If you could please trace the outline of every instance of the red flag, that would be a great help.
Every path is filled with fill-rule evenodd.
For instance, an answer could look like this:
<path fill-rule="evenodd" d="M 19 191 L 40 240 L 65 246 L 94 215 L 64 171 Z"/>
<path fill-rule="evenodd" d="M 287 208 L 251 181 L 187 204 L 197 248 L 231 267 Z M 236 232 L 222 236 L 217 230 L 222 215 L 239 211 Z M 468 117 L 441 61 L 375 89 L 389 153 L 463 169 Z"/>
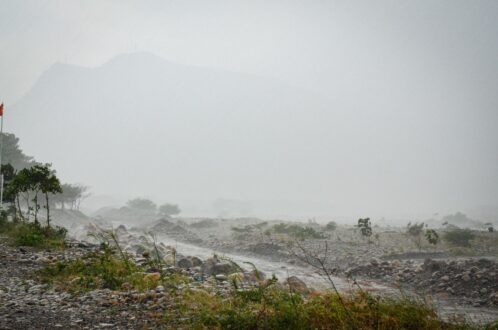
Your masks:
<path fill-rule="evenodd" d="M 4 116 L 3 115 L 4 105 L 2 104 L 4 103 L 0 104 L 0 117 Z"/>

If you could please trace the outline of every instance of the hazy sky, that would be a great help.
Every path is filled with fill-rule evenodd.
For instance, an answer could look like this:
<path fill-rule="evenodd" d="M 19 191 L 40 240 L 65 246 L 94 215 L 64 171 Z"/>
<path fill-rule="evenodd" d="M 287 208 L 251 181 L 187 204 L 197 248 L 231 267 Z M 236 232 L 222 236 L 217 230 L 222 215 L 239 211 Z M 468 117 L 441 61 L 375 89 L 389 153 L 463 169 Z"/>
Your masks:
<path fill-rule="evenodd" d="M 393 154 L 385 157 L 366 147 L 365 159 L 374 158 L 372 169 L 354 184 L 356 188 L 366 184 L 364 199 L 378 191 L 383 203 L 404 198 L 412 200 L 413 210 L 419 207 L 429 214 L 439 206 L 449 211 L 481 204 L 498 204 L 498 30 L 498 1 L 398 1 L 187 1 L 85 1 L 3 0 L 0 9 L 0 97 L 7 105 L 15 103 L 53 63 L 60 62 L 86 66 L 99 66 L 120 53 L 148 51 L 173 62 L 196 65 L 268 77 L 319 94 L 354 113 L 364 122 L 365 138 L 374 137 L 376 143 L 391 143 L 399 137 L 411 143 L 391 148 Z M 426 173 L 441 173 L 432 187 Z M 384 171 L 389 172 L 389 190 L 382 187 Z M 398 157 L 402 164 L 415 163 L 411 168 L 395 167 Z M 322 190 L 318 188 L 312 199 L 323 201 Z M 350 202 L 341 212 L 351 211 L 356 205 Z M 96 187 L 99 193 L 106 193 L 105 187 Z M 375 211 L 380 212 L 390 209 L 384 206 Z M 72 174 L 67 180 L 79 181 Z M 278 199 L 262 194 L 263 199 Z M 449 131 L 466 132 L 452 135 Z"/>

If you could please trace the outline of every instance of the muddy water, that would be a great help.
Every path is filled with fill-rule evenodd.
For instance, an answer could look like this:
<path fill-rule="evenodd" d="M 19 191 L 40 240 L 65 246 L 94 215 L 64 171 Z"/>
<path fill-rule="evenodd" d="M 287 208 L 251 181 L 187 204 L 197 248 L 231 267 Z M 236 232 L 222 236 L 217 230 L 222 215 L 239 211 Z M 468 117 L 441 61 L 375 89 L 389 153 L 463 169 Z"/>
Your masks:
<path fill-rule="evenodd" d="M 269 261 L 265 259 L 226 253 L 186 243 L 178 242 L 165 236 L 159 236 L 158 241 L 171 246 L 175 246 L 179 254 L 187 256 L 194 256 L 204 259 L 211 257 L 215 254 L 228 258 L 235 262 L 244 269 L 251 270 L 252 266 L 246 262 L 254 264 L 258 270 L 265 273 L 268 277 L 274 274 L 281 281 L 290 276 L 296 276 L 302 280 L 309 286 L 319 290 L 326 290 L 331 288 L 330 283 L 314 269 L 305 267 L 297 266 L 282 262 Z M 481 323 L 488 323 L 498 320 L 498 309 L 484 308 L 478 308 L 458 305 L 458 300 L 433 297 L 432 302 L 437 308 L 440 314 L 444 318 L 448 318 L 455 315 L 462 315 L 469 320 Z M 358 282 L 362 289 L 386 295 L 399 296 L 400 292 L 398 288 L 369 280 Z M 345 278 L 337 277 L 333 277 L 333 281 L 339 291 L 346 292 L 354 288 L 353 284 Z"/>

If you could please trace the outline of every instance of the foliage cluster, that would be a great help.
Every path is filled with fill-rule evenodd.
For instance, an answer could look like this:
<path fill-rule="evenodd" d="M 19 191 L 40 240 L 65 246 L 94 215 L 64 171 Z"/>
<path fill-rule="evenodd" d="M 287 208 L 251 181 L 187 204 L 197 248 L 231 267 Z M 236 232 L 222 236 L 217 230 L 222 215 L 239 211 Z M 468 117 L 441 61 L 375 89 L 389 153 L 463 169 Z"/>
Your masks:
<path fill-rule="evenodd" d="M 39 273 L 44 282 L 54 282 L 62 286 L 69 291 L 83 291 L 102 288 L 106 288 L 114 290 L 121 289 L 124 283 L 133 283 L 135 287 L 138 283 L 146 285 L 149 283 L 142 283 L 143 276 L 140 273 L 140 269 L 133 264 L 128 264 L 124 260 L 117 258 L 111 253 L 110 249 L 106 249 L 102 251 L 93 252 L 86 255 L 79 259 L 66 262 L 60 262 L 42 269 Z M 150 283 L 154 288 L 158 283 Z"/>
<path fill-rule="evenodd" d="M 470 247 L 471 245 L 471 241 L 475 238 L 475 234 L 469 229 L 461 229 L 457 228 L 445 232 L 443 237 L 446 241 L 455 246 L 460 247 Z"/>
<path fill-rule="evenodd" d="M 169 216 L 178 215 L 181 211 L 178 205 L 174 204 L 165 203 L 165 204 L 160 205 L 158 209 L 160 215 L 165 216 Z"/>
<path fill-rule="evenodd" d="M 2 165 L 11 164 L 14 168 L 18 170 L 29 167 L 36 164 L 33 158 L 24 154 L 19 145 L 19 138 L 11 133 L 1 133 L 2 135 L 3 152 L 2 157 Z"/>
<path fill-rule="evenodd" d="M 122 257 L 116 250 L 105 244 L 103 244 L 99 250 L 93 251 L 88 253 L 79 259 L 59 262 L 41 269 L 38 273 L 43 282 L 54 284 L 69 292 L 82 292 L 96 289 L 127 290 L 135 290 L 143 292 L 148 290 L 155 289 L 158 285 L 163 284 L 171 285 L 186 281 L 184 277 L 177 275 L 172 275 L 167 278 L 161 275 L 155 274 L 148 274 L 144 272 L 144 267 L 137 265 Z"/>
<path fill-rule="evenodd" d="M 201 290 L 191 290 L 177 297 L 178 308 L 166 310 L 166 320 L 180 322 L 179 326 L 192 329 L 462 329 L 470 327 L 464 324 L 449 324 L 440 320 L 435 309 L 426 303 L 404 297 L 397 299 L 375 297 L 367 293 L 358 293 L 341 297 L 334 293 L 314 294 L 308 298 L 275 285 L 275 281 L 271 280 L 261 287 L 243 291 L 234 290 L 229 296 L 224 298 Z M 346 306 L 347 312 L 342 306 L 343 302 Z"/>
<path fill-rule="evenodd" d="M 329 231 L 335 231 L 337 228 L 337 223 L 333 221 L 331 221 L 326 224 L 325 229 Z"/>
<path fill-rule="evenodd" d="M 294 224 L 279 223 L 272 226 L 269 230 L 269 232 L 277 234 L 286 234 L 291 237 L 296 238 L 300 240 L 311 239 L 322 239 L 327 238 L 321 233 L 317 232 L 314 228 L 310 227 L 305 227 Z"/>
<path fill-rule="evenodd" d="M 83 185 L 77 184 L 68 184 L 66 183 L 61 185 L 62 193 L 53 195 L 52 198 L 52 207 L 60 207 L 60 209 L 66 209 L 66 207 L 72 210 L 74 209 L 79 210 L 80 206 L 82 200 L 90 195 L 88 192 L 88 187 Z"/>
<path fill-rule="evenodd" d="M 13 176 L 9 181 L 6 187 L 6 201 L 10 201 L 15 206 L 15 217 L 19 217 L 23 220 L 29 221 L 30 216 L 33 215 L 35 224 L 38 224 L 38 213 L 42 205 L 46 210 L 46 214 L 47 226 L 50 227 L 50 207 L 49 196 L 55 194 L 62 193 L 62 188 L 59 180 L 56 176 L 54 171 L 50 169 L 50 164 L 42 165 L 38 164 L 31 167 L 22 169 Z M 23 212 L 21 205 L 21 199 L 26 202 L 27 211 Z M 39 199 L 45 198 L 44 205 Z M 10 168 L 1 168 L 6 170 L 10 173 Z"/>
<path fill-rule="evenodd" d="M 425 233 L 425 236 L 429 244 L 434 245 L 436 245 L 439 241 L 439 234 L 433 229 L 427 229 Z"/>
<path fill-rule="evenodd" d="M 167 203 L 163 204 L 158 207 L 154 202 L 148 199 L 144 198 L 136 198 L 128 201 L 126 205 L 129 209 L 140 212 L 145 213 L 153 214 L 157 213 L 162 216 L 168 216 L 178 215 L 181 211 L 178 205 L 174 204 Z"/>
<path fill-rule="evenodd" d="M 370 218 L 362 218 L 358 219 L 357 227 L 359 228 L 362 235 L 364 237 L 370 238 L 373 232 L 372 230 Z"/>
<path fill-rule="evenodd" d="M 43 226 L 37 223 L 11 222 L 4 220 L 0 221 L 0 233 L 6 234 L 8 242 L 16 246 L 28 246 L 38 248 L 63 248 L 65 245 L 65 241 L 67 230 L 62 227 Z"/>

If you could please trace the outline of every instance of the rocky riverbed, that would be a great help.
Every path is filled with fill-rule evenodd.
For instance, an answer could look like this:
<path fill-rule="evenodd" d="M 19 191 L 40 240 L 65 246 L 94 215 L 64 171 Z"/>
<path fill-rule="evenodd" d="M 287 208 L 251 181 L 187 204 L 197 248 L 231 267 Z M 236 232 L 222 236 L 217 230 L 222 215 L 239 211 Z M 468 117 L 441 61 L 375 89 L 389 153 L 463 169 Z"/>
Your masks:
<path fill-rule="evenodd" d="M 88 245 L 75 246 L 61 251 L 37 251 L 27 248 L 13 248 L 0 241 L 0 329 L 89 329 L 104 328 L 127 329 L 142 328 L 154 325 L 157 314 L 162 307 L 158 303 L 162 297 L 160 292 L 146 296 L 142 296 L 125 292 L 115 292 L 108 290 L 95 290 L 78 295 L 74 295 L 61 291 L 49 285 L 40 283 L 37 278 L 36 271 L 47 265 L 57 261 L 79 258 L 95 247 Z"/>
<path fill-rule="evenodd" d="M 334 239 L 307 240 L 301 243 L 309 251 L 323 251 L 323 243 L 328 242 L 330 249 L 330 255 L 327 259 L 327 268 L 336 275 L 334 279 L 341 290 L 351 289 L 353 280 L 359 280 L 366 289 L 380 292 L 384 294 L 395 294 L 401 290 L 423 297 L 428 297 L 436 303 L 442 314 L 458 313 L 467 315 L 470 319 L 490 321 L 498 319 L 498 264 L 495 257 L 487 258 L 480 257 L 464 258 L 454 257 L 446 250 L 428 252 L 412 251 L 395 253 L 410 245 L 399 231 L 390 230 L 383 233 L 377 242 L 368 243 L 355 240 L 350 231 L 346 230 L 336 234 Z M 211 251 L 223 252 L 236 259 L 250 258 L 256 260 L 261 269 L 278 274 L 285 277 L 282 271 L 298 275 L 304 279 L 307 284 L 322 289 L 329 284 L 318 275 L 316 270 L 292 256 L 288 248 L 280 242 L 270 239 L 259 233 L 252 233 L 234 240 L 233 235 L 228 235 L 223 221 L 210 220 L 193 221 L 193 224 L 181 223 L 184 231 L 173 231 L 169 233 L 166 226 L 156 228 L 158 233 L 163 233 L 163 241 L 173 241 L 188 242 L 181 247 L 193 253 L 197 252 L 191 245 L 199 245 Z M 184 236 L 184 232 L 190 232 L 189 236 Z"/>
<path fill-rule="evenodd" d="M 269 241 L 260 235 L 252 235 L 243 240 L 235 240 L 213 223 L 195 222 L 193 227 L 183 222 L 164 219 L 142 228 L 127 228 L 121 225 L 115 227 L 115 232 L 124 250 L 131 255 L 135 263 L 144 267 L 147 276 L 158 276 L 159 272 L 167 274 L 179 274 L 189 279 L 188 288 L 199 288 L 215 292 L 220 295 L 227 294 L 232 289 L 231 282 L 235 277 L 241 282 L 241 289 L 253 287 L 259 281 L 275 273 L 282 284 L 306 295 L 316 289 L 325 289 L 330 285 L 314 268 L 293 259 L 284 245 L 274 241 Z M 0 329 L 41 328 L 61 328 L 82 329 L 105 328 L 129 329 L 142 328 L 160 328 L 164 318 L 165 310 L 175 310 L 175 302 L 168 289 L 161 286 L 145 292 L 130 291 L 127 287 L 117 291 L 99 289 L 77 294 L 70 294 L 39 281 L 36 271 L 47 265 L 53 264 L 59 261 L 76 259 L 97 248 L 97 240 L 92 244 L 81 241 L 89 232 L 94 234 L 100 229 L 90 224 L 71 233 L 80 239 L 70 242 L 70 248 L 57 251 L 37 251 L 26 248 L 14 248 L 0 242 Z M 498 319 L 498 268 L 495 260 L 482 258 L 452 259 L 444 252 L 409 254 L 393 254 L 390 245 L 359 244 L 336 238 L 332 243 L 333 248 L 328 267 L 337 269 L 334 281 L 340 290 L 349 291 L 355 279 L 365 289 L 383 294 L 399 294 L 400 288 L 420 296 L 432 296 L 442 316 L 448 317 L 456 313 L 478 322 L 490 322 Z M 152 254 L 156 253 L 169 265 L 159 269 L 147 266 Z M 318 249 L 325 240 L 309 240 L 303 243 L 309 249 Z M 173 289 L 180 293 L 188 286 L 184 284 L 178 284 Z M 444 258 L 439 260 L 428 258 L 424 261 L 424 256 Z M 255 265 L 259 271 L 254 270 L 251 264 Z"/>
<path fill-rule="evenodd" d="M 251 288 L 264 279 L 265 275 L 255 271 L 243 271 L 231 263 L 220 259 L 216 256 L 203 260 L 196 257 L 180 257 L 176 266 L 166 266 L 161 269 L 148 269 L 144 275 L 153 277 L 160 276 L 159 272 L 166 274 L 178 274 L 188 278 L 188 284 L 180 283 L 171 288 L 160 285 L 151 290 L 140 292 L 127 289 L 119 290 L 99 289 L 73 294 L 61 290 L 56 286 L 42 283 L 36 272 L 48 265 L 53 265 L 58 262 L 78 259 L 89 252 L 97 249 L 96 245 L 73 241 L 65 250 L 39 251 L 24 247 L 10 247 L 0 240 L 0 329 L 97 329 L 101 328 L 124 329 L 148 329 L 163 328 L 165 311 L 173 313 L 177 307 L 172 290 L 177 294 L 187 289 L 201 289 L 214 292 L 218 295 L 228 295 L 232 287 L 229 280 L 236 278 L 239 284 L 239 289 Z M 297 292 L 309 293 L 310 289 L 298 277 L 290 277 L 285 285 Z M 143 263 L 149 252 L 131 255 L 133 262 L 137 264 Z M 172 326 L 171 319 L 168 326 Z"/>
<path fill-rule="evenodd" d="M 368 263 L 348 269 L 345 273 L 350 276 L 381 280 L 388 283 L 397 283 L 402 286 L 414 289 L 419 292 L 444 295 L 450 299 L 457 299 L 462 303 L 474 306 L 481 306 L 498 307 L 498 263 L 486 258 L 455 260 L 434 260 L 428 258 L 422 262 L 411 260 L 391 260 L 393 261 L 373 259 Z"/>

